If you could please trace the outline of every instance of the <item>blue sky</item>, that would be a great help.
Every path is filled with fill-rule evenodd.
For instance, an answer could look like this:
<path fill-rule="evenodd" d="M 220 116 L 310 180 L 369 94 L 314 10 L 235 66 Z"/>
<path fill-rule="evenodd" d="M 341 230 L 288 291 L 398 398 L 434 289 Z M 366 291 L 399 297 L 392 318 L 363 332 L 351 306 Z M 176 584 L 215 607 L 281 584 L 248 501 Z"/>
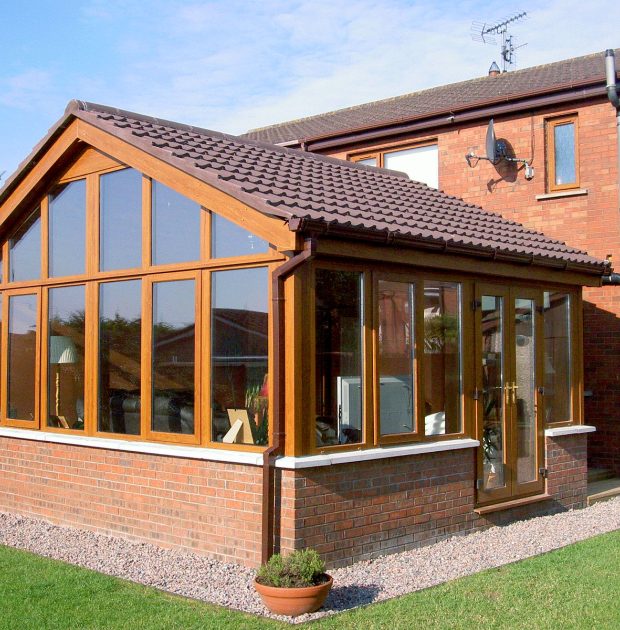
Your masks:
<path fill-rule="evenodd" d="M 485 74 L 492 60 L 499 60 L 499 47 L 473 42 L 469 31 L 473 20 L 494 21 L 520 10 L 532 8 L 528 19 L 515 24 L 512 34 L 528 45 L 518 51 L 517 68 L 521 68 L 620 46 L 620 2 L 613 0 L 551 0 L 540 6 L 510 5 L 506 2 L 371 0 L 264 0 L 166 1 L 90 0 L 32 1 L 27 3 L 9 2 L 3 4 L 0 77 L 0 172 L 8 176 L 61 114 L 70 98 L 88 100 L 231 133 L 239 133 L 252 128 Z"/>

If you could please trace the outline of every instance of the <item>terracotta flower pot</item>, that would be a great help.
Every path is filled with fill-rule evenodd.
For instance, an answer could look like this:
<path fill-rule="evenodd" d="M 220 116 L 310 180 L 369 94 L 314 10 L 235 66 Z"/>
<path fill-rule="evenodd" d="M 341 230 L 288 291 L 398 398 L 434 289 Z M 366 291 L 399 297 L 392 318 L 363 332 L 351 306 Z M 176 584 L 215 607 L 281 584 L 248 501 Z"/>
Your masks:
<path fill-rule="evenodd" d="M 277 614 L 295 617 L 307 613 L 314 612 L 319 609 L 325 600 L 333 584 L 333 578 L 328 575 L 328 581 L 315 586 L 295 588 L 281 588 L 263 585 L 254 580 L 254 585 L 265 605 L 272 613 Z"/>

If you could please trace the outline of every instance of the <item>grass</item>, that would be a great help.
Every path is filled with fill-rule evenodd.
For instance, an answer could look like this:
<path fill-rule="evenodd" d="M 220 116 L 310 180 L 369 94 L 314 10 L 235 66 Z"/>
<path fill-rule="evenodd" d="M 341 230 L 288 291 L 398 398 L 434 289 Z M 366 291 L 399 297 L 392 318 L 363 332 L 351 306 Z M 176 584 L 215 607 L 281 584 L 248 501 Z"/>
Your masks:
<path fill-rule="evenodd" d="M 403 597 L 338 615 L 309 624 L 311 629 L 348 628 L 387 628 L 391 630 L 419 627 L 425 629 L 500 629 L 525 628 L 532 630 L 581 628 L 602 630 L 620 628 L 620 531 L 590 539 L 560 550 L 497 569 L 488 571 Z M 288 625 L 169 595 L 159 591 L 6 547 L 0 547 L 0 629 L 39 630 L 119 630 L 177 630 L 224 628 L 261 629 L 291 628 Z"/>

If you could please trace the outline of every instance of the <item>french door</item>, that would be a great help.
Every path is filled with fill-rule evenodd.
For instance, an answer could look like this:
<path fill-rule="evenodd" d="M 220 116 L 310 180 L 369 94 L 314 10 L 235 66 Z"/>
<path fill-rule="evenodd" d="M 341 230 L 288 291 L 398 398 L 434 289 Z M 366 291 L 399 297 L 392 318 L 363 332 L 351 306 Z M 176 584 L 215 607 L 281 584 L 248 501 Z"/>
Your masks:
<path fill-rule="evenodd" d="M 477 489 L 477 503 L 482 505 L 541 493 L 544 488 L 544 436 L 542 424 L 542 367 L 543 345 L 542 314 L 542 292 L 526 288 L 489 285 L 477 285 L 475 318 L 476 364 L 477 436 L 481 445 L 478 450 Z"/>

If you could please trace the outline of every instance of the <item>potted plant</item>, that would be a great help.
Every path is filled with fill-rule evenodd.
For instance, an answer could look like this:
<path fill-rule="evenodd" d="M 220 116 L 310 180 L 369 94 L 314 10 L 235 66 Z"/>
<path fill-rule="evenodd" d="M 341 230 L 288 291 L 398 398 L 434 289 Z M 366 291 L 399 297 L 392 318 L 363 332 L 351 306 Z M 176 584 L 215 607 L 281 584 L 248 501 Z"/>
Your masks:
<path fill-rule="evenodd" d="M 266 607 L 274 613 L 293 617 L 318 610 L 325 600 L 333 584 L 333 578 L 325 573 L 325 565 L 316 551 L 312 549 L 296 550 L 286 557 L 275 553 L 267 563 L 260 567 L 254 582 L 255 587 Z"/>

